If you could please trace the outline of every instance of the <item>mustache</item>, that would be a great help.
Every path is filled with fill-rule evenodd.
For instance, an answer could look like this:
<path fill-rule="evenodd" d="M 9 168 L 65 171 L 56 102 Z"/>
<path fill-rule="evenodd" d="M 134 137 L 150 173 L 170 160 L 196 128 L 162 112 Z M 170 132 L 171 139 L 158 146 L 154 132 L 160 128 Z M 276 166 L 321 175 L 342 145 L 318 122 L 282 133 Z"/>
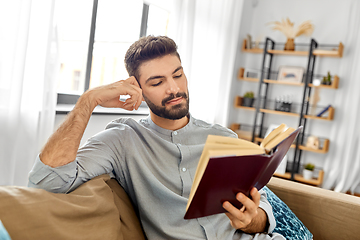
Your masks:
<path fill-rule="evenodd" d="M 176 95 L 172 93 L 170 94 L 171 95 L 163 99 L 161 103 L 163 107 L 164 105 L 165 107 L 166 102 L 167 102 L 175 98 L 177 98 L 181 97 L 185 99 L 187 99 L 188 98 L 186 93 L 184 92 L 178 92 Z"/>

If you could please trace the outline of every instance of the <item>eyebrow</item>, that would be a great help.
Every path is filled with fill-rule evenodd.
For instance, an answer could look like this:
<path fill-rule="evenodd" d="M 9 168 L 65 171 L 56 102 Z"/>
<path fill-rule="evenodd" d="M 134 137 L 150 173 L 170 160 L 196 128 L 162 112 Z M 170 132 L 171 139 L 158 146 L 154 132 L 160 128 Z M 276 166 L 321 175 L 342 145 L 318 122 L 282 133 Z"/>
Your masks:
<path fill-rule="evenodd" d="M 145 84 L 152 80 L 160 78 L 164 78 L 164 76 L 158 75 L 154 76 L 152 76 L 147 79 L 145 83 Z M 184 68 L 181 66 L 180 66 L 174 70 L 172 74 L 173 74 L 182 69 Z"/>

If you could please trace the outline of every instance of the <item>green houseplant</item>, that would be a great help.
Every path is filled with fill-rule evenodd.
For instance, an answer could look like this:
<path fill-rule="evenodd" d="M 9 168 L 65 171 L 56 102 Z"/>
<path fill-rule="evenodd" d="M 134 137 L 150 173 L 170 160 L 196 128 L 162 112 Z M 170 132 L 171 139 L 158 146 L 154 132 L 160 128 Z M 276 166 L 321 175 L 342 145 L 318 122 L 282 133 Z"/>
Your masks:
<path fill-rule="evenodd" d="M 304 167 L 303 173 L 303 177 L 306 179 L 311 179 L 313 175 L 313 170 L 315 169 L 315 165 L 311 163 L 307 163 Z"/>
<path fill-rule="evenodd" d="M 252 107 L 254 102 L 254 93 L 251 91 L 249 91 L 244 94 L 242 104 L 243 106 Z"/>

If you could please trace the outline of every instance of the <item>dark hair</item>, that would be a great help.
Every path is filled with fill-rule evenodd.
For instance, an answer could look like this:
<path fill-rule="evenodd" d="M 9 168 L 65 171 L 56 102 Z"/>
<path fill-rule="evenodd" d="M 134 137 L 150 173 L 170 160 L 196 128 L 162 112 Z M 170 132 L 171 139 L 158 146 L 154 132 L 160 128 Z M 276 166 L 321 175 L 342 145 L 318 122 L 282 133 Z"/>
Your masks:
<path fill-rule="evenodd" d="M 129 75 L 130 76 L 134 76 L 139 83 L 139 68 L 141 64 L 147 61 L 155 59 L 170 54 L 177 56 L 181 62 L 180 56 L 177 51 L 177 46 L 175 42 L 170 38 L 166 36 L 148 36 L 141 38 L 137 41 L 132 44 L 127 51 L 124 60 L 126 69 Z"/>

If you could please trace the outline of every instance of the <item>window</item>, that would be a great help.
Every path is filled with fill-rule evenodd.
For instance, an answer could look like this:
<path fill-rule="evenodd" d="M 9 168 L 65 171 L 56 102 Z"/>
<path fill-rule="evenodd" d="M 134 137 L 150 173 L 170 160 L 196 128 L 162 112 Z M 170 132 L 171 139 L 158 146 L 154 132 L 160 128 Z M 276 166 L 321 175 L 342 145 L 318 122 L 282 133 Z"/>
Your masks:
<path fill-rule="evenodd" d="M 129 46 L 141 36 L 150 35 L 167 35 L 170 16 L 170 12 L 162 8 L 152 4 L 145 3 L 141 0 L 94 0 L 93 2 L 86 0 L 62 0 L 57 2 L 56 7 L 56 16 L 60 39 L 60 57 L 61 65 L 57 88 L 58 94 L 58 103 L 75 103 L 79 96 L 87 89 L 117 81 L 121 79 L 126 79 L 128 75 L 124 65 L 124 56 Z"/>

